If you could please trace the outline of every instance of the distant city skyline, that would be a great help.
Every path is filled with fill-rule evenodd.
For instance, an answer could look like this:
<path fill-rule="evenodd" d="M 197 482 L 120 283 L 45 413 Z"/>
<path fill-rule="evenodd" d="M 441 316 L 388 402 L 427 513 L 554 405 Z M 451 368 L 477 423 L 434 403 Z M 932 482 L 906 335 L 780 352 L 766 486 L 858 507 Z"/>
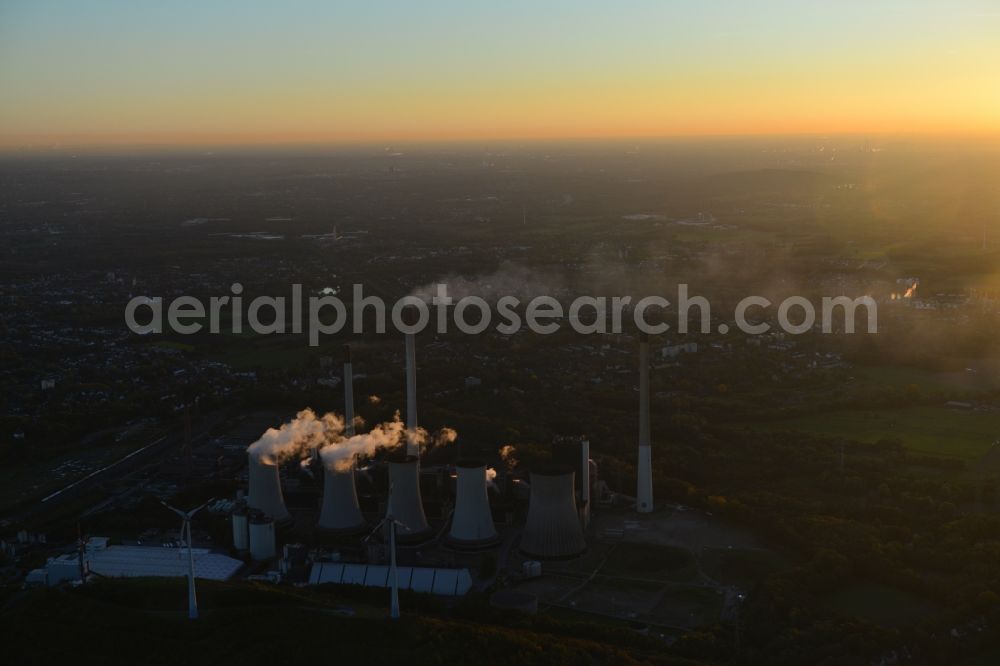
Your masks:
<path fill-rule="evenodd" d="M 447 0 L 414 3 L 382 1 L 346 4 L 301 0 L 269 5 L 218 0 L 163 3 L 110 1 L 100 4 L 10 0 L 0 5 L 0 148 L 55 145 L 251 145 L 284 143 L 393 142 L 480 139 L 594 138 L 760 134 L 890 133 L 1000 136 L 1000 91 L 995 76 L 1000 57 L 1000 9 L 993 0 L 850 0 L 822 5 L 785 0 L 588 3 L 572 2 L 477 4 Z"/>

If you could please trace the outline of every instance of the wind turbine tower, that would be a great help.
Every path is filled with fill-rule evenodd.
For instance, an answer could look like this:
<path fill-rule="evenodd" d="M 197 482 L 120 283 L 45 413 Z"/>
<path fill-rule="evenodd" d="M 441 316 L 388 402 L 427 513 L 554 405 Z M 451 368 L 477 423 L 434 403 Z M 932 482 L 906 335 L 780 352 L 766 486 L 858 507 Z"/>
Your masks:
<path fill-rule="evenodd" d="M 194 620 L 199 618 L 198 613 L 194 574 L 193 544 L 191 530 L 191 520 L 193 516 L 213 500 L 208 500 L 210 501 L 188 512 L 184 512 L 161 501 L 161 504 L 182 518 L 181 534 L 181 538 L 187 542 L 189 571 L 188 572 L 188 601 L 189 605 L 188 614 L 189 619 Z"/>

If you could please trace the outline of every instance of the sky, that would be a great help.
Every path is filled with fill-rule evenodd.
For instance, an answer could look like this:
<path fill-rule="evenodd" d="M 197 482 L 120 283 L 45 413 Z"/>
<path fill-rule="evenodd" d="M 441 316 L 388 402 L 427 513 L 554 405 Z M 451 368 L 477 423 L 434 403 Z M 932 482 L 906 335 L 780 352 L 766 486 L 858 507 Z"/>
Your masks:
<path fill-rule="evenodd" d="M 0 147 L 55 144 L 243 144 L 486 139 L 824 133 L 876 133 L 1000 135 L 1000 0 L 842 0 L 824 3 L 783 0 L 452 1 L 448 0 L 395 1 L 115 0 L 0 0 Z"/>

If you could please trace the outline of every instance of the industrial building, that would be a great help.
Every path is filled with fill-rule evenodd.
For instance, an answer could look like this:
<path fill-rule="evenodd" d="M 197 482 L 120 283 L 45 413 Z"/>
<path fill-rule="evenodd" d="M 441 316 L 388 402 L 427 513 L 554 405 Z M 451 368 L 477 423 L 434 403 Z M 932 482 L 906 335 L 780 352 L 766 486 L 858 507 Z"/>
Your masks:
<path fill-rule="evenodd" d="M 188 549 L 145 546 L 108 545 L 108 538 L 96 537 L 90 540 L 82 555 L 83 569 L 89 574 L 107 578 L 118 577 L 186 577 L 188 573 Z M 222 581 L 231 579 L 244 565 L 243 561 L 203 548 L 193 548 L 192 552 L 196 578 Z M 31 572 L 27 582 L 55 585 L 67 581 L 78 581 L 81 577 L 81 553 L 70 553 L 49 559 L 45 567 Z"/>
<path fill-rule="evenodd" d="M 249 455 L 249 492 L 245 507 L 238 503 L 233 513 L 234 547 L 260 566 L 272 561 L 280 572 L 307 571 L 310 584 L 352 584 L 374 587 L 387 587 L 389 543 L 385 520 L 392 519 L 401 562 L 399 588 L 445 594 L 463 594 L 472 585 L 469 569 L 454 565 L 458 562 L 475 563 L 475 553 L 499 547 L 504 529 L 523 516 L 523 530 L 511 533 L 513 550 L 530 559 L 530 578 L 541 576 L 541 561 L 574 559 L 588 551 L 587 533 L 594 508 L 592 498 L 601 487 L 587 437 L 559 437 L 552 443 L 552 463 L 529 471 L 505 469 L 499 478 L 483 459 L 465 454 L 452 466 L 438 462 L 422 470 L 420 449 L 409 435 L 397 446 L 358 469 L 356 461 L 323 464 L 316 455 L 309 474 L 290 470 L 287 481 L 293 485 L 291 510 L 286 505 L 279 465 Z M 647 336 L 639 338 L 639 392 L 638 483 L 634 507 L 640 513 L 653 511 L 649 401 L 650 344 Z M 415 336 L 405 336 L 407 434 L 417 430 Z M 344 347 L 344 436 L 355 435 L 353 371 L 350 348 Z M 295 547 L 296 561 L 281 556 L 281 543 L 291 539 L 314 542 L 319 548 Z"/>
<path fill-rule="evenodd" d="M 469 569 L 428 568 L 402 566 L 397 568 L 398 585 L 399 589 L 445 596 L 464 596 L 472 587 L 472 578 Z M 352 564 L 318 562 L 313 564 L 308 582 L 313 585 L 326 584 L 349 584 L 369 587 L 388 588 L 391 584 L 390 579 L 390 567 L 382 565 Z"/>

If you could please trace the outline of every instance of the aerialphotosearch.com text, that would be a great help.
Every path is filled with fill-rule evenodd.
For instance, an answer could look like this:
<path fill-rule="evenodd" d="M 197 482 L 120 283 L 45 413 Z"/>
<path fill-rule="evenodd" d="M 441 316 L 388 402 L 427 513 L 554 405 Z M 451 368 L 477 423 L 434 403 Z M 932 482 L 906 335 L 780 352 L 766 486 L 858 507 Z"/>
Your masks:
<path fill-rule="evenodd" d="M 378 296 L 364 294 L 363 284 L 354 284 L 350 304 L 334 294 L 304 296 L 301 284 L 292 285 L 290 298 L 258 295 L 244 303 L 242 284 L 233 283 L 229 294 L 207 298 L 207 303 L 195 296 L 180 296 L 165 303 L 162 297 L 137 296 L 126 304 L 124 315 L 129 330 L 140 335 L 159 333 L 195 334 L 205 330 L 215 333 L 241 333 L 247 329 L 261 335 L 307 333 L 310 346 L 319 346 L 322 337 L 348 331 L 361 335 L 370 321 L 375 333 L 386 333 L 388 322 L 402 334 L 418 333 L 432 326 L 436 333 L 447 333 L 452 328 L 472 336 L 492 329 L 507 336 L 526 329 L 541 335 L 554 334 L 566 323 L 579 334 L 614 333 L 637 329 L 652 336 L 673 330 L 681 334 L 689 333 L 694 319 L 697 333 L 729 333 L 730 327 L 724 322 L 712 328 L 712 307 L 706 297 L 689 294 L 688 284 L 679 284 L 674 300 L 656 294 L 637 298 L 629 296 L 578 296 L 567 305 L 553 296 L 539 295 L 525 301 L 512 295 L 502 295 L 490 302 L 481 296 L 469 295 L 456 299 L 448 294 L 448 284 L 438 283 L 434 295 L 428 299 L 411 295 L 400 298 L 390 305 Z M 819 307 L 803 296 L 791 296 L 775 304 L 763 296 L 746 296 L 736 305 L 731 318 L 738 330 L 751 336 L 770 332 L 773 326 L 763 319 L 774 317 L 780 330 L 795 335 L 819 328 L 824 334 L 839 330 L 854 334 L 858 317 L 864 319 L 863 333 L 877 333 L 877 305 L 873 297 L 822 297 Z"/>

